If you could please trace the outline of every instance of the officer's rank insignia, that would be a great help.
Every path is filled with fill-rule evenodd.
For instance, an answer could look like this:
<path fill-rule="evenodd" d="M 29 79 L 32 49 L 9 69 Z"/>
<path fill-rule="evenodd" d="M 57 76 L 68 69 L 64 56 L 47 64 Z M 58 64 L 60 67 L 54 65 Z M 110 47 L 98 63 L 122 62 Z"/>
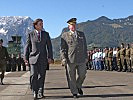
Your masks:
<path fill-rule="evenodd" d="M 70 31 L 69 35 L 72 36 L 72 33 Z"/>

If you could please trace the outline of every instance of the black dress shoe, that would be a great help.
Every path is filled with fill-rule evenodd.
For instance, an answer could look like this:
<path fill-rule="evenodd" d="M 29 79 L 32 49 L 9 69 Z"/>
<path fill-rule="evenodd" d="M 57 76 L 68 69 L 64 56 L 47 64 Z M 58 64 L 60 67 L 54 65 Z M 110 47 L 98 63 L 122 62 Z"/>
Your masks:
<path fill-rule="evenodd" d="M 127 72 L 131 72 L 130 68 L 129 70 L 128 68 Z"/>
<path fill-rule="evenodd" d="M 122 72 L 126 72 L 126 70 L 122 70 Z"/>
<path fill-rule="evenodd" d="M 73 94 L 73 98 L 75 99 L 79 97 L 78 96 L 77 94 Z"/>
<path fill-rule="evenodd" d="M 120 68 L 119 70 L 118 68 L 117 72 L 121 72 Z"/>
<path fill-rule="evenodd" d="M 133 69 L 131 69 L 132 74 L 133 73 Z"/>
<path fill-rule="evenodd" d="M 0 85 L 4 85 L 3 81 L 2 83 L 1 81 Z"/>
<path fill-rule="evenodd" d="M 78 91 L 79 94 L 82 95 L 83 95 L 83 92 L 81 88 L 79 88 Z"/>

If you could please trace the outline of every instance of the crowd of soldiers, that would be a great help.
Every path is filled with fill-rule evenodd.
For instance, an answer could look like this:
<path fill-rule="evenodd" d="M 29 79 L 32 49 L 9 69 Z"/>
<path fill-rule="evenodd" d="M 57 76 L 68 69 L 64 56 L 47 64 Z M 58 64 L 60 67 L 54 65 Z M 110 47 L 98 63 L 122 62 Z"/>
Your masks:
<path fill-rule="evenodd" d="M 8 72 L 13 71 L 11 72 L 18 71 L 23 71 L 21 70 L 26 71 L 26 66 L 24 60 L 21 56 L 21 54 L 18 54 L 17 56 L 14 54 L 10 55 L 9 56 L 8 61 L 6 67 L 6 71 Z"/>
<path fill-rule="evenodd" d="M 88 52 L 88 61 L 87 66 L 88 66 L 87 68 L 91 70 L 101 70 L 112 71 L 114 70 L 119 72 L 123 71 L 121 72 L 133 72 L 133 44 L 127 44 L 125 49 L 123 42 L 122 44 L 121 42 L 121 47 L 114 48 L 110 47 L 109 48 L 107 47 L 104 49 L 97 49 L 89 51 Z"/>

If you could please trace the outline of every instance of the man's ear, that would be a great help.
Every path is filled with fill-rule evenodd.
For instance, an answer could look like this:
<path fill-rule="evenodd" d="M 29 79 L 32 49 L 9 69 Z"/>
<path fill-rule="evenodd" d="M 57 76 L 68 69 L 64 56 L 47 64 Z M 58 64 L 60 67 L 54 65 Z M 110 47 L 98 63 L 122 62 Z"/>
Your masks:
<path fill-rule="evenodd" d="M 37 26 L 38 25 L 35 25 L 35 30 Z"/>

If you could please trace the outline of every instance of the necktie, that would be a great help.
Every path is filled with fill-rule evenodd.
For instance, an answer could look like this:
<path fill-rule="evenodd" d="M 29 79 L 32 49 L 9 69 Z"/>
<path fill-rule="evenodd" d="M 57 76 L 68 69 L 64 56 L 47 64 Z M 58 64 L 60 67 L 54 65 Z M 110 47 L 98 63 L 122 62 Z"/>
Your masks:
<path fill-rule="evenodd" d="M 38 39 L 40 42 L 40 32 L 38 32 Z"/>
<path fill-rule="evenodd" d="M 74 32 L 74 35 L 76 39 L 77 37 L 77 32 Z"/>

